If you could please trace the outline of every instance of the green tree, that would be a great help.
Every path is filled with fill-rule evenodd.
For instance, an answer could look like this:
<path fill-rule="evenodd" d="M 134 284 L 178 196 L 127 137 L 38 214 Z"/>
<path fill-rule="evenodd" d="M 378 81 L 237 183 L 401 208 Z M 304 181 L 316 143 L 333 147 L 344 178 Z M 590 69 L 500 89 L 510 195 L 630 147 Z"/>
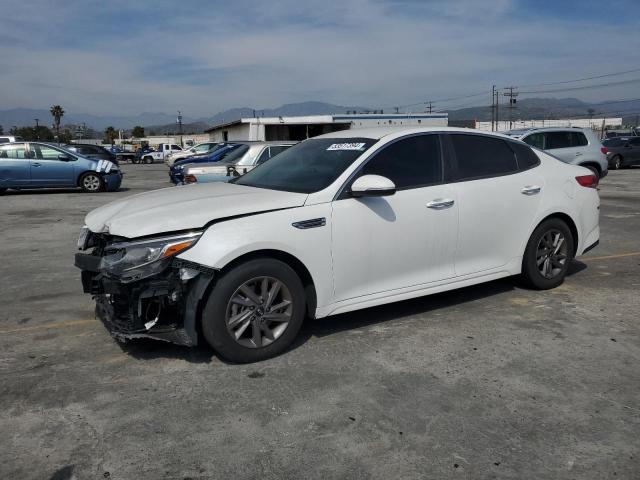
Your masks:
<path fill-rule="evenodd" d="M 132 131 L 132 137 L 137 138 L 141 138 L 145 136 L 145 132 L 143 127 L 141 126 L 135 126 Z"/>
<path fill-rule="evenodd" d="M 0 125 L 0 135 L 5 133 L 4 132 L 2 125 Z"/>
<path fill-rule="evenodd" d="M 118 133 L 114 128 L 113 126 L 110 126 L 105 129 L 103 143 L 111 144 L 112 145 L 114 144 L 114 140 L 118 137 Z"/>
<path fill-rule="evenodd" d="M 46 142 L 52 142 L 54 138 L 53 132 L 48 128 L 44 126 L 32 127 L 28 126 L 15 129 L 13 135 L 19 136 L 28 141 L 36 141 L 38 140 Z"/>
<path fill-rule="evenodd" d="M 54 119 L 54 128 L 56 133 L 56 137 L 59 137 L 60 126 L 61 120 L 65 113 L 63 109 L 60 105 L 55 105 L 50 108 L 50 112 Z"/>

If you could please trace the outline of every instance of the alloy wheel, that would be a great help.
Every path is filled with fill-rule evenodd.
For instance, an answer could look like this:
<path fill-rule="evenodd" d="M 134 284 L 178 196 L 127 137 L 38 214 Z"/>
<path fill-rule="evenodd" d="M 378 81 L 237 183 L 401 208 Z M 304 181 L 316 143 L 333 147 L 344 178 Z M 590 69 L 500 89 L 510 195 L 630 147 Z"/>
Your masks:
<path fill-rule="evenodd" d="M 293 304 L 291 292 L 283 282 L 275 278 L 263 276 L 254 278 L 242 284 L 229 299 L 226 310 L 226 323 L 227 329 L 233 339 L 242 346 L 249 348 L 258 348 L 267 346 L 277 340 L 287 328 L 292 317 Z"/>
<path fill-rule="evenodd" d="M 556 277 L 561 274 L 565 266 L 567 259 L 567 244 L 565 236 L 559 230 L 553 229 L 546 232 L 541 238 L 538 243 L 536 254 L 536 262 L 539 273 L 546 279 L 551 279 Z"/>
<path fill-rule="evenodd" d="M 82 183 L 84 188 L 88 191 L 95 192 L 100 190 L 101 183 L 99 177 L 93 174 L 89 174 L 91 175 L 86 175 L 83 179 Z"/>

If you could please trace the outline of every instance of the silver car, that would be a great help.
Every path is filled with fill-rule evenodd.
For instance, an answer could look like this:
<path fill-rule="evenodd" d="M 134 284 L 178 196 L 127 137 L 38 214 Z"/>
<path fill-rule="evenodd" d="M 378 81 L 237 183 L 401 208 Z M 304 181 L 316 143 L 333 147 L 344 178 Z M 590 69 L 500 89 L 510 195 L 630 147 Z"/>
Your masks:
<path fill-rule="evenodd" d="M 555 127 L 553 128 L 536 128 L 511 130 L 505 133 L 510 136 L 520 139 L 529 145 L 551 154 L 564 162 L 589 168 L 601 178 L 608 174 L 608 160 L 606 154 L 606 150 L 593 130 L 571 127 Z"/>
<path fill-rule="evenodd" d="M 260 164 L 297 143 L 288 141 L 273 141 L 271 142 L 249 142 L 231 153 L 221 161 L 211 163 L 189 164 L 184 166 L 184 183 L 205 183 L 219 181 L 226 181 L 246 173 Z"/>

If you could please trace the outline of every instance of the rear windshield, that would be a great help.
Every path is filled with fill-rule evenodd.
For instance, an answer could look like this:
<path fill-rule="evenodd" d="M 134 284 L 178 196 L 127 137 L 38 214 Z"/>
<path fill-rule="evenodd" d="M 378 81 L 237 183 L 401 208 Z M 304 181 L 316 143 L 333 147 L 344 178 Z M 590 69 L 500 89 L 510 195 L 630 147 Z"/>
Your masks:
<path fill-rule="evenodd" d="M 336 180 L 351 164 L 374 144 L 377 140 L 366 138 L 318 138 L 307 140 L 296 145 L 275 156 L 237 179 L 235 183 L 248 186 L 303 193 L 312 193 L 324 189 Z"/>
<path fill-rule="evenodd" d="M 606 139 L 602 142 L 603 146 L 610 147 L 615 147 L 624 145 L 627 141 L 627 139 L 625 138 L 621 138 L 617 137 L 619 138 L 612 138 Z"/>

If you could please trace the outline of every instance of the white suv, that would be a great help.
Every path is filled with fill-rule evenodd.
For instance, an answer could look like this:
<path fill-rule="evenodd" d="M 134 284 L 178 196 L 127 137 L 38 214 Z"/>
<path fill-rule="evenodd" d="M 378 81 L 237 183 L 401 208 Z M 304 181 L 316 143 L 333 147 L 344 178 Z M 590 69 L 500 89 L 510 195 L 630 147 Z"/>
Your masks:
<path fill-rule="evenodd" d="M 583 166 L 590 169 L 601 178 L 607 175 L 608 169 L 607 149 L 605 149 L 593 130 L 570 127 L 555 127 L 551 128 L 519 129 L 509 131 L 505 134 L 519 139 L 531 146 L 548 152 L 566 163 Z"/>
<path fill-rule="evenodd" d="M 158 190 L 115 201 L 87 214 L 75 263 L 82 271 L 83 289 L 96 297 L 98 315 L 115 337 L 123 340 L 145 336 L 194 346 L 203 337 L 224 358 L 237 362 L 258 361 L 280 353 L 291 344 L 306 316 L 318 318 L 443 291 L 519 274 L 534 288 L 547 289 L 562 283 L 571 259 L 597 245 L 599 237 L 597 178 L 589 169 L 566 164 L 511 138 L 461 129 L 433 128 L 385 128 L 335 132 L 301 142 L 229 183 L 214 183 Z"/>

